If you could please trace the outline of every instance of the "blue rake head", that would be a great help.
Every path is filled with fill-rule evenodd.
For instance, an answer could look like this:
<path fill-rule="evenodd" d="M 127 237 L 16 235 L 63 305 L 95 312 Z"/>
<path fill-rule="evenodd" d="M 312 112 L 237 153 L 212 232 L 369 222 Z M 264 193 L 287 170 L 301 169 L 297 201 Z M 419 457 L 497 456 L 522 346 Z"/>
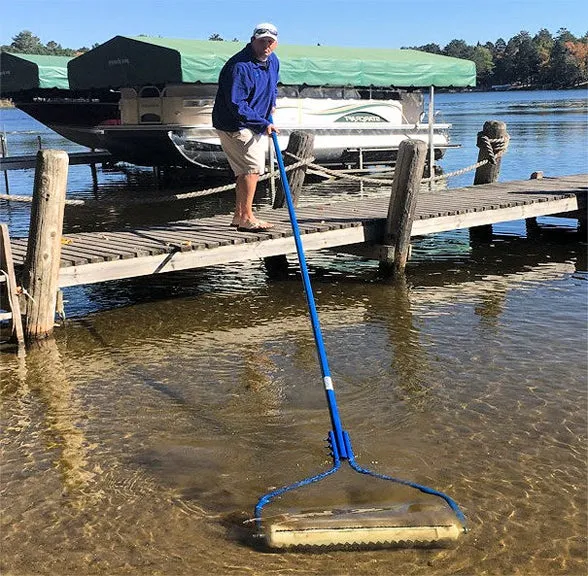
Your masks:
<path fill-rule="evenodd" d="M 356 472 L 379 479 L 389 481 L 416 489 L 424 493 L 438 497 L 445 501 L 461 524 L 463 533 L 467 532 L 466 518 L 456 502 L 449 496 L 432 488 L 409 481 L 378 473 L 362 467 L 356 462 L 353 452 L 349 435 L 346 431 L 342 431 L 345 450 L 345 455 L 341 456 L 337 447 L 335 432 L 330 431 L 328 437 L 329 444 L 333 461 L 333 466 L 325 472 L 305 478 L 299 481 L 272 491 L 260 497 L 255 507 L 254 514 L 258 535 L 263 535 L 262 518 L 262 511 L 265 506 L 281 495 L 294 490 L 320 481 L 335 473 L 340 469 L 342 461 L 346 460 L 351 468 Z"/>

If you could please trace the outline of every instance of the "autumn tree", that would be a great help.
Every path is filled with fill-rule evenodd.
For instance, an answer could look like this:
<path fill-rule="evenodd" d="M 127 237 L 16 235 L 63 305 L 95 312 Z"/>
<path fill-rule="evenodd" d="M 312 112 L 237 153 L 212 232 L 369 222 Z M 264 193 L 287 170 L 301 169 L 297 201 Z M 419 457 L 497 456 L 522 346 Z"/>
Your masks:
<path fill-rule="evenodd" d="M 588 40 L 580 41 L 574 42 L 565 42 L 564 44 L 570 54 L 573 56 L 576 61 L 579 73 L 578 83 L 583 83 L 588 81 Z"/>
<path fill-rule="evenodd" d="M 555 42 L 551 53 L 547 76 L 548 82 L 556 88 L 560 88 L 568 86 L 573 86 L 579 83 L 582 77 L 580 67 L 577 60 L 567 47 L 567 43 L 558 38 Z"/>

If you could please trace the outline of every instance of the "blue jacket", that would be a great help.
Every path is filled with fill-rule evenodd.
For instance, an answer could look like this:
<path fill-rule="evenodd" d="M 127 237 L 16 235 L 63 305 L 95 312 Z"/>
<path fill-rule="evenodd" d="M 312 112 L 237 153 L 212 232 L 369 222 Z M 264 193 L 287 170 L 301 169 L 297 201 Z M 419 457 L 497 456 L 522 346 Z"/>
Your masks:
<path fill-rule="evenodd" d="M 276 55 L 272 53 L 266 62 L 260 62 L 255 59 L 250 43 L 245 48 L 230 58 L 223 67 L 219 75 L 218 90 L 213 108 L 212 117 L 213 126 L 218 129 L 230 132 L 235 132 L 243 128 L 248 128 L 257 133 L 263 133 L 270 123 L 268 118 L 276 102 L 279 73 L 279 61 Z"/>

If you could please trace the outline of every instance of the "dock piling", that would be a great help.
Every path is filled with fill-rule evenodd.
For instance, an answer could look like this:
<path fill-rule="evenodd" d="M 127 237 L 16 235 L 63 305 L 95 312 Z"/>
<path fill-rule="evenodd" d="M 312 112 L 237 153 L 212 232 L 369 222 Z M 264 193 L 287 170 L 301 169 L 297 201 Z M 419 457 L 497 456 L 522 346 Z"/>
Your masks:
<path fill-rule="evenodd" d="M 5 134 L 0 134 L 0 150 L 2 158 L 4 158 L 8 155 L 8 151 L 6 138 Z M 8 172 L 5 170 L 4 175 L 6 194 L 10 194 L 9 185 L 9 181 Z"/>
<path fill-rule="evenodd" d="M 294 131 L 290 136 L 284 159 L 285 166 L 293 164 L 301 160 L 306 160 L 312 157 L 314 146 L 314 135 L 308 132 Z M 289 266 L 286 255 L 284 254 L 264 258 L 264 264 L 268 275 L 272 278 L 279 278 L 287 275 Z M 289 172 L 289 182 L 292 199 L 294 206 L 297 206 L 306 174 L 307 166 L 304 165 Z M 286 204 L 283 187 L 281 186 L 277 188 L 274 197 L 273 208 L 276 209 L 283 208 Z"/>
<path fill-rule="evenodd" d="M 22 282 L 27 295 L 25 315 L 25 336 L 27 340 L 42 339 L 52 332 L 54 325 L 59 276 L 62 233 L 69 163 L 67 152 L 55 150 L 40 150 L 37 155 L 30 225 Z"/>
<path fill-rule="evenodd" d="M 477 134 L 477 146 L 479 149 L 478 162 L 487 161 L 487 163 L 477 168 L 475 174 L 474 181 L 474 185 L 493 183 L 497 181 L 499 176 L 501 164 L 501 154 L 496 152 L 502 148 L 496 143 L 503 143 L 507 141 L 508 136 L 505 122 L 492 120 L 484 123 L 482 131 Z M 470 229 L 470 238 L 479 241 L 489 241 L 492 237 L 492 225 L 484 225 L 476 227 Z"/>
<path fill-rule="evenodd" d="M 308 132 L 294 131 L 290 136 L 284 159 L 284 163 L 286 167 L 301 160 L 306 160 L 312 157 L 314 146 L 314 135 Z M 299 198 L 305 178 L 307 167 L 304 165 L 289 172 L 289 181 L 290 189 L 294 206 L 297 206 Z M 281 186 L 276 192 L 273 207 L 275 209 L 284 207 L 286 204 L 283 188 Z"/>
<path fill-rule="evenodd" d="M 404 140 L 399 147 L 386 224 L 383 249 L 380 260 L 380 269 L 385 273 L 399 274 L 403 273 L 409 256 L 410 246 L 410 238 L 421 182 L 425 167 L 427 152 L 427 144 L 419 140 Z"/>
<path fill-rule="evenodd" d="M 17 343 L 20 347 L 24 342 L 24 335 L 20 305 L 19 298 L 19 289 L 16 280 L 8 227 L 6 224 L 0 224 L 0 307 L 8 312 L 0 312 L 0 320 L 10 320 L 10 336 L 8 340 Z"/>

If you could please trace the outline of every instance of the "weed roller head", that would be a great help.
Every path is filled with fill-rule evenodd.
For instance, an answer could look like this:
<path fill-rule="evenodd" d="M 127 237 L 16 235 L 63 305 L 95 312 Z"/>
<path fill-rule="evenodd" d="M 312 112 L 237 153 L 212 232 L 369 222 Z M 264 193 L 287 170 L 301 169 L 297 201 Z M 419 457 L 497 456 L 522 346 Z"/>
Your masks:
<path fill-rule="evenodd" d="M 348 434 L 343 430 L 339 414 L 304 254 L 297 221 L 277 136 L 274 132 L 272 136 L 291 223 L 316 345 L 332 427 L 329 433 L 329 441 L 334 465 L 327 471 L 270 492 L 259 499 L 254 511 L 257 533 L 267 547 L 277 549 L 298 548 L 309 549 L 325 547 L 330 548 L 392 547 L 405 546 L 433 546 L 442 545 L 457 539 L 460 533 L 465 532 L 465 517 L 455 502 L 448 496 L 431 488 L 371 471 L 356 464 Z M 270 515 L 262 516 L 263 508 L 272 501 L 296 490 L 313 486 L 333 475 L 341 469 L 342 462 L 346 463 L 353 472 L 418 490 L 422 493 L 438 497 L 439 506 L 420 502 L 410 502 L 381 505 L 372 503 L 366 506 L 337 506 L 333 509 L 315 508 L 310 511 L 304 509 L 296 513 L 286 512 L 278 516 Z M 372 496 L 367 489 L 361 493 L 364 498 Z M 323 496 L 323 501 L 332 496 L 327 490 Z"/>
<path fill-rule="evenodd" d="M 348 434 L 343 431 L 346 452 L 343 459 L 334 443 L 335 435 L 331 430 L 329 436 L 334 466 L 325 472 L 271 492 L 259 499 L 255 512 L 257 536 L 268 549 L 299 549 L 304 550 L 415 547 L 444 547 L 450 545 L 465 531 L 465 518 L 453 500 L 446 495 L 424 486 L 374 472 L 358 466 L 352 453 Z M 390 481 L 441 498 L 439 502 L 414 500 L 406 502 L 370 505 L 349 505 L 337 506 L 331 509 L 305 509 L 291 510 L 275 515 L 268 514 L 265 519 L 261 512 L 267 504 L 287 493 L 318 482 L 333 474 L 341 468 L 342 459 L 354 471 L 376 479 Z"/>

